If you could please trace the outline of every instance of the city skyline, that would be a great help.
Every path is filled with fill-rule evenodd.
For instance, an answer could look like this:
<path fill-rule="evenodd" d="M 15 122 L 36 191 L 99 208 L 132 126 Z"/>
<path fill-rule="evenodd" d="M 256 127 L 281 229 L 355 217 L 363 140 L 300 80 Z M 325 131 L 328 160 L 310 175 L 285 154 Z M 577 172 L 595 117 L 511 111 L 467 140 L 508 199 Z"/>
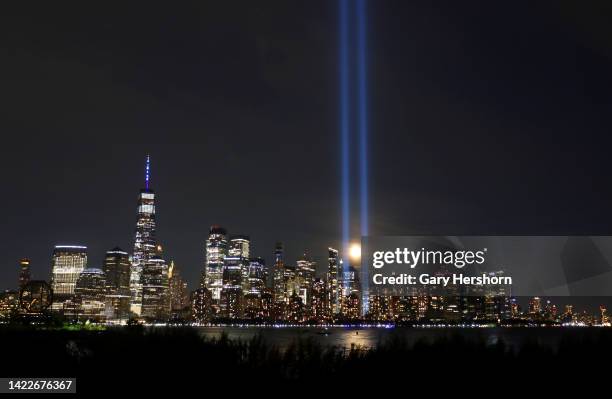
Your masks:
<path fill-rule="evenodd" d="M 16 281 L 21 288 L 25 264 L 27 269 L 27 280 L 49 280 L 56 298 L 61 297 L 61 301 L 54 300 L 54 304 L 59 306 L 75 292 L 75 285 L 81 272 L 95 273 L 107 269 L 108 256 L 118 252 L 127 254 L 130 260 L 130 269 L 131 311 L 140 316 L 143 293 L 143 281 L 139 277 L 146 262 L 158 263 L 157 269 L 165 270 L 166 290 L 169 286 L 168 273 L 170 264 L 177 271 L 177 275 L 184 275 L 185 268 L 175 264 L 174 259 L 163 256 L 165 250 L 157 240 L 155 192 L 152 182 L 151 156 L 146 154 L 142 178 L 143 183 L 138 198 L 135 234 L 133 241 L 133 252 L 124 252 L 119 246 L 105 251 L 103 265 L 92 265 L 89 260 L 90 256 L 87 245 L 77 244 L 60 244 L 54 245 L 50 261 L 49 278 L 32 273 L 32 263 L 30 258 L 24 257 L 15 262 Z M 275 268 L 278 262 L 292 268 L 300 269 L 300 263 L 312 258 L 310 250 L 306 249 L 295 259 L 287 260 L 283 241 L 277 241 L 270 257 L 253 251 L 252 241 L 249 235 L 231 233 L 221 226 L 212 224 L 202 245 L 204 249 L 197 281 L 186 281 L 185 289 L 193 292 L 199 287 L 219 287 L 213 297 L 213 305 L 219 313 L 219 302 L 222 289 L 225 285 L 225 270 L 227 266 L 225 260 L 238 261 L 242 258 L 256 261 L 261 260 L 266 274 L 262 284 L 268 285 L 268 274 L 272 282 Z M 313 261 L 313 276 L 325 282 L 326 286 L 335 285 L 341 290 L 342 283 L 332 282 L 334 277 L 330 274 L 332 251 L 336 260 L 334 264 L 338 279 L 349 270 L 341 267 L 339 251 L 329 246 L 326 249 L 328 256 L 324 262 Z M 578 305 L 577 311 L 587 311 L 592 313 L 602 306 L 609 307 L 612 303 L 611 298 L 561 297 L 548 297 L 543 300 L 551 300 L 561 308 L 571 305 Z M 62 288 L 57 285 L 56 262 L 56 253 L 61 255 L 65 252 L 71 256 L 76 255 L 77 269 L 66 277 L 62 277 L 60 281 L 67 281 L 71 288 Z M 206 283 L 205 273 L 210 273 L 209 259 L 218 263 L 218 283 Z M 212 237 L 223 237 L 223 254 L 220 259 L 218 250 L 210 252 Z M 532 298 L 518 298 L 520 306 L 528 306 Z M 338 298 L 332 301 L 338 305 L 328 305 L 333 309 L 341 304 Z M 9 283 L 2 291 L 8 291 L 16 288 Z M 70 266 L 75 262 L 69 257 L 61 265 L 67 262 Z M 243 286 L 243 295 L 248 292 L 247 286 Z M 355 258 L 353 254 L 348 254 L 345 259 Z M 152 308 L 160 308 L 156 301 Z M 360 263 L 352 266 L 360 268 Z M 271 283 L 273 291 L 276 283 Z M 218 247 L 219 243 L 211 245 Z M 134 278 L 135 271 L 138 276 Z"/>

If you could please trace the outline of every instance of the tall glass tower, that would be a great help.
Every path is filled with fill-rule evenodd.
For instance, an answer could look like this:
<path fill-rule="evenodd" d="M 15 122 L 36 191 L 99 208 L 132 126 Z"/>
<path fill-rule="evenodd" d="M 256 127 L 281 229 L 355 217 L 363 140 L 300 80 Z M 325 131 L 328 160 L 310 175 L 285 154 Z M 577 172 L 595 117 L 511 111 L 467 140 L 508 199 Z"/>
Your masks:
<path fill-rule="evenodd" d="M 28 284 L 31 278 L 30 269 L 30 260 L 26 258 L 24 258 L 19 261 L 20 268 L 19 277 L 19 288 L 22 289 Z"/>
<path fill-rule="evenodd" d="M 339 313 L 340 309 L 340 294 L 341 288 L 339 285 L 339 264 L 340 262 L 338 249 L 328 248 L 328 262 L 327 283 L 328 297 L 329 295 L 328 305 L 332 315 Z"/>
<path fill-rule="evenodd" d="M 156 233 L 155 208 L 155 196 L 154 192 L 150 187 L 150 157 L 147 155 L 145 169 L 145 187 L 140 190 L 138 201 L 138 214 L 135 235 L 134 247 L 130 277 L 130 310 L 137 315 L 140 315 L 142 310 L 142 272 L 144 265 L 157 256 Z"/>
<path fill-rule="evenodd" d="M 223 287 L 223 273 L 224 261 L 228 254 L 228 249 L 227 231 L 223 228 L 217 225 L 213 225 L 209 232 L 209 236 L 206 242 L 206 261 L 204 271 L 204 287 L 210 290 L 212 294 L 213 307 L 216 312 L 220 310 L 219 308 L 221 296 L 221 291 Z"/>
<path fill-rule="evenodd" d="M 152 321 L 166 321 L 169 316 L 170 304 L 168 294 L 169 285 L 168 270 L 168 266 L 165 261 L 161 256 L 161 250 L 159 254 L 146 261 L 142 269 L 141 279 L 142 285 L 142 297 L 141 316 L 146 319 Z"/>
<path fill-rule="evenodd" d="M 296 282 L 298 293 L 304 305 L 310 307 L 312 300 L 312 291 L 314 282 L 316 275 L 316 263 L 310 257 L 306 251 L 301 259 L 297 261 L 296 272 Z"/>
<path fill-rule="evenodd" d="M 242 264 L 242 289 L 245 293 L 248 289 L 249 271 L 250 244 L 250 240 L 249 236 L 243 235 L 234 235 L 230 237 L 228 255 L 230 257 L 235 257 L 242 258 L 241 264 Z M 224 284 L 225 287 L 225 281 Z"/>
<path fill-rule="evenodd" d="M 130 307 L 130 287 L 131 265 L 128 253 L 117 247 L 106 252 L 103 270 L 106 278 L 106 320 L 115 323 L 121 323 L 128 320 Z"/>
<path fill-rule="evenodd" d="M 54 293 L 54 297 L 52 307 L 53 310 L 62 310 L 64 302 L 74 294 L 77 280 L 80 274 L 87 266 L 87 247 L 83 246 L 63 245 L 57 245 L 54 249 L 52 259 L 52 269 L 51 286 Z"/>
<path fill-rule="evenodd" d="M 282 242 L 277 242 L 275 246 L 274 255 L 273 278 L 273 287 L 274 297 L 275 303 L 285 303 L 287 299 L 287 280 L 285 276 L 286 273 L 284 261 L 284 246 Z"/>

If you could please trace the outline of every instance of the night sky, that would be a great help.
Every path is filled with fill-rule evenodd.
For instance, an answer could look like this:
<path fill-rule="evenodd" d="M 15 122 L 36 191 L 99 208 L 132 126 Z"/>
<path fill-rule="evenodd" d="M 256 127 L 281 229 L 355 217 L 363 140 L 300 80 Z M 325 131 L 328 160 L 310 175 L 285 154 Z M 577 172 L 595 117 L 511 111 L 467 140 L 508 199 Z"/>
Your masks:
<path fill-rule="evenodd" d="M 340 245 L 337 6 L 335 1 L 302 1 L 202 1 L 156 4 L 50 3 L 4 6 L 0 18 L 1 178 L 0 289 L 17 287 L 18 258 L 32 258 L 34 278 L 50 278 L 50 255 L 54 244 L 81 244 L 89 246 L 90 266 L 101 267 L 105 250 L 118 246 L 132 252 L 138 190 L 143 186 L 145 154 L 152 156 L 152 185 L 157 192 L 158 236 L 169 259 L 175 259 L 193 289 L 203 266 L 205 241 L 210 224 L 222 224 L 230 233 L 251 235 L 253 252 L 270 262 L 275 242 L 284 240 L 290 264 L 306 249 L 325 267 L 326 247 Z M 369 2 L 370 203 L 370 234 L 612 234 L 611 134 L 612 130 L 612 6 L 556 2 L 416 2 L 378 0 Z"/>

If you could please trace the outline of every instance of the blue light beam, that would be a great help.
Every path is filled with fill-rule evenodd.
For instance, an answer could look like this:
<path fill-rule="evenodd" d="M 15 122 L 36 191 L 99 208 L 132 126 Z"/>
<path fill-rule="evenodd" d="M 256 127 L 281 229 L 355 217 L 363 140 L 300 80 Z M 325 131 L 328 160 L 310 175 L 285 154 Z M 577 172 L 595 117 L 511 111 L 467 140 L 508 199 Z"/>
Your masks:
<path fill-rule="evenodd" d="M 358 129 L 359 141 L 360 199 L 360 218 L 361 236 L 367 236 L 369 233 L 369 220 L 368 175 L 368 121 L 367 98 L 368 94 L 367 87 L 367 55 L 366 32 L 367 27 L 366 14 L 366 0 L 357 0 L 357 57 L 358 91 L 357 95 L 358 99 L 358 121 L 359 125 Z"/>
<path fill-rule="evenodd" d="M 348 259 L 350 235 L 350 157 L 349 153 L 350 149 L 350 102 L 349 79 L 349 0 L 339 0 L 339 56 L 340 60 L 339 65 L 340 123 L 341 157 L 341 220 L 342 239 L 341 258 L 343 265 L 343 271 L 348 271 L 349 264 Z"/>
<path fill-rule="evenodd" d="M 359 160 L 360 194 L 360 227 L 361 237 L 369 236 L 369 201 L 368 192 L 369 188 L 368 175 L 368 104 L 367 100 L 368 96 L 367 73 L 367 35 L 366 0 L 357 0 L 356 10 L 357 30 L 357 97 L 358 119 Z M 362 260 L 361 271 L 362 275 L 361 279 L 362 283 L 362 315 L 367 314 L 369 307 L 369 282 L 368 269 L 364 265 Z"/>

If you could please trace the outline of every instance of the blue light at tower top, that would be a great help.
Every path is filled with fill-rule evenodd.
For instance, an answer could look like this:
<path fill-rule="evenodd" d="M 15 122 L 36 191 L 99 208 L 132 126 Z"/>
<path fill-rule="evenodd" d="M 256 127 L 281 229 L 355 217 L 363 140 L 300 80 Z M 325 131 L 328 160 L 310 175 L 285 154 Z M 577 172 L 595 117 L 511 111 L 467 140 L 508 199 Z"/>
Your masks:
<path fill-rule="evenodd" d="M 350 189 L 350 164 L 349 151 L 350 143 L 349 139 L 350 127 L 350 120 L 349 109 L 350 105 L 349 88 L 349 23 L 348 19 L 349 9 L 349 0 L 339 0 L 339 56 L 340 60 L 339 65 L 340 119 L 341 153 L 341 222 L 342 242 L 341 261 L 348 254 L 350 235 L 350 209 L 349 205 Z M 348 261 L 343 261 L 344 269 L 348 270 Z"/>
<path fill-rule="evenodd" d="M 145 175 L 145 187 L 148 191 L 149 188 L 150 178 L 150 157 L 148 154 L 146 158 Z"/>

